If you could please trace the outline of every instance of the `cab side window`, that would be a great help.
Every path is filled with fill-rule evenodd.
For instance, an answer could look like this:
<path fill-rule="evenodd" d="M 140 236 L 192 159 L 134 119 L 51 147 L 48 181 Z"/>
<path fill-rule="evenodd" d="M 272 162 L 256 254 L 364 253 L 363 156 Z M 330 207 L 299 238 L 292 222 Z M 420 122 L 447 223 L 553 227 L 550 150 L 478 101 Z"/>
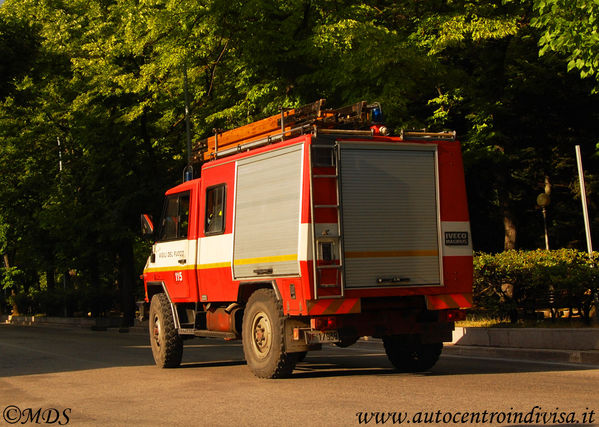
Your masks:
<path fill-rule="evenodd" d="M 225 230 L 225 211 L 226 189 L 226 184 L 221 184 L 207 189 L 206 194 L 205 230 L 204 230 L 206 235 L 222 234 Z"/>
<path fill-rule="evenodd" d="M 167 196 L 160 225 L 160 229 L 158 239 L 160 241 L 166 241 L 186 238 L 188 233 L 189 215 L 189 192 L 180 194 Z"/>

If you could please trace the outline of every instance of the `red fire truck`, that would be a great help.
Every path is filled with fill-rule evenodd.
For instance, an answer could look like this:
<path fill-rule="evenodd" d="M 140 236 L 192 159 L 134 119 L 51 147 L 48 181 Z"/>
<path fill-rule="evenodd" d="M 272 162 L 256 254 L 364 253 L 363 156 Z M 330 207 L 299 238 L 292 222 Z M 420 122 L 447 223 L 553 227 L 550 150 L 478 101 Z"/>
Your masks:
<path fill-rule="evenodd" d="M 142 215 L 142 228 L 156 239 L 143 273 L 149 313 L 150 342 L 157 366 L 178 367 L 186 337 L 219 337 L 227 340 L 241 339 L 247 364 L 256 376 L 266 378 L 287 377 L 309 350 L 317 350 L 324 342 L 346 347 L 365 336 L 381 338 L 390 361 L 399 371 L 429 370 L 439 358 L 444 341 L 450 341 L 455 322 L 472 303 L 472 246 L 460 146 L 453 133 L 402 132 L 399 137 L 389 137 L 380 122 L 380 105 L 363 102 L 340 109 L 325 109 L 323 100 L 201 141 L 195 156 L 202 162 L 201 175 L 167 191 L 162 216 L 155 230 L 150 215 Z"/>

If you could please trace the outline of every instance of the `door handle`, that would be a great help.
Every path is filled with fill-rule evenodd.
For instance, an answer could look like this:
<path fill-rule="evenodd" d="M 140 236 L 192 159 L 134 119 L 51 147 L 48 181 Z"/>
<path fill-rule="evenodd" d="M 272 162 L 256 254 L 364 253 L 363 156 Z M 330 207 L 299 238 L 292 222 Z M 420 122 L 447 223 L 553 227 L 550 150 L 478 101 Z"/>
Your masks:
<path fill-rule="evenodd" d="M 182 264 L 186 264 L 186 259 L 181 259 L 177 261 L 179 262 L 177 263 Z"/>
<path fill-rule="evenodd" d="M 273 269 L 271 268 L 267 268 L 265 269 L 257 269 L 253 270 L 255 274 L 260 275 L 272 274 L 273 273 Z"/>
<path fill-rule="evenodd" d="M 410 281 L 412 279 L 405 277 L 396 277 L 388 278 L 380 277 L 378 278 L 377 279 L 377 283 L 381 284 L 386 283 L 405 283 Z"/>

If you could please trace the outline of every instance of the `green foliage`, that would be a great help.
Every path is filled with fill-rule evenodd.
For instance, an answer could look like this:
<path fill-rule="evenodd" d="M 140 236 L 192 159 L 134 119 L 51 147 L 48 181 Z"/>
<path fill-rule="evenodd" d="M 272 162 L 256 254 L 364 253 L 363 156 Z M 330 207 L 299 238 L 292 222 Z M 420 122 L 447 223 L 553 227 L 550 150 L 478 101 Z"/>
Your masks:
<path fill-rule="evenodd" d="M 463 143 L 474 241 L 478 250 L 502 250 L 505 218 L 514 220 L 520 247 L 537 248 L 543 240 L 542 220 L 534 201 L 547 176 L 553 185 L 549 225 L 551 245 L 581 247 L 583 237 L 578 205 L 572 145 L 582 144 L 587 170 L 596 170 L 598 158 L 589 158 L 594 149 L 599 108 L 590 83 L 563 71 L 570 65 L 591 74 L 597 42 L 592 44 L 596 4 L 590 1 L 566 2 L 562 0 L 503 0 L 402 1 L 212 0 L 207 1 L 7 0 L 0 10 L 0 254 L 26 274 L 25 288 L 38 292 L 32 301 L 43 301 L 42 293 L 60 293 L 56 280 L 71 271 L 80 283 L 68 283 L 66 293 L 84 292 L 102 301 L 98 312 L 111 305 L 105 301 L 120 286 L 125 296 L 142 293 L 134 275 L 123 280 L 123 272 L 141 270 L 148 245 L 137 238 L 139 212 L 159 212 L 163 190 L 178 183 L 185 162 L 184 74 L 187 70 L 191 128 L 194 142 L 213 133 L 214 128 L 227 129 L 279 112 L 281 107 L 295 107 L 324 97 L 332 107 L 364 100 L 381 102 L 389 128 L 455 129 Z M 599 176 L 587 173 L 590 196 L 597 192 Z M 545 55 L 539 59 L 539 43 L 566 56 Z M 591 197 L 591 211 L 597 213 L 596 198 Z M 41 277 L 47 277 L 47 288 L 41 285 Z"/>
<path fill-rule="evenodd" d="M 514 13 L 513 7 L 508 6 L 510 2 L 505 1 L 503 5 L 497 2 L 463 0 L 449 3 L 454 7 L 446 7 L 446 13 L 433 13 L 420 19 L 417 41 L 421 46 L 427 49 L 430 55 L 435 55 L 452 48 L 459 47 L 464 47 L 470 44 L 483 44 L 490 40 L 500 40 L 517 34 L 522 24 L 520 13 Z"/>
<path fill-rule="evenodd" d="M 14 290 L 18 292 L 24 290 L 26 281 L 25 278 L 25 273 L 16 267 L 9 267 L 0 269 L 0 282 L 2 290 Z"/>
<path fill-rule="evenodd" d="M 539 41 L 541 55 L 545 54 L 550 51 L 565 55 L 567 59 L 567 70 L 577 69 L 582 78 L 590 77 L 599 82 L 599 3 L 594 0 L 535 0 L 534 7 L 538 15 L 531 23 L 543 31 Z"/>
<path fill-rule="evenodd" d="M 560 308 L 578 309 L 588 321 L 594 291 L 599 291 L 599 254 L 597 253 L 590 259 L 586 253 L 573 250 L 563 249 L 552 251 L 507 251 L 495 255 L 480 253 L 474 258 L 474 296 L 475 306 L 486 311 L 493 316 L 517 320 L 519 311 L 533 312 L 537 309 L 552 309 L 554 317 Z"/>
<path fill-rule="evenodd" d="M 28 304 L 27 291 L 27 278 L 25 272 L 16 267 L 6 267 L 0 269 L 0 290 L 4 291 L 2 295 L 8 295 L 6 301 L 10 306 L 15 314 L 25 312 Z M 4 304 L 5 301 L 0 300 L 0 304 Z"/>
<path fill-rule="evenodd" d="M 17 81 L 25 76 L 30 68 L 32 62 L 37 54 L 37 47 L 39 40 L 32 24 L 24 20 L 7 17 L 0 15 L 0 57 L 2 60 L 0 63 L 0 100 L 3 100 L 11 91 Z"/>

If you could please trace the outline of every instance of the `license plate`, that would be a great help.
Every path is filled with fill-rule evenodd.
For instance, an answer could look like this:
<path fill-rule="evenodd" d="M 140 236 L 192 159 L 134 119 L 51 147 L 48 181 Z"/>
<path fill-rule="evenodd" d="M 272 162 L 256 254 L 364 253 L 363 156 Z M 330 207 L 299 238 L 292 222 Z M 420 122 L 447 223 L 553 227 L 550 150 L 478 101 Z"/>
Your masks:
<path fill-rule="evenodd" d="M 305 335 L 306 343 L 310 345 L 311 344 L 326 343 L 334 343 L 340 341 L 338 331 L 336 330 L 332 330 L 330 331 L 305 331 Z"/>

